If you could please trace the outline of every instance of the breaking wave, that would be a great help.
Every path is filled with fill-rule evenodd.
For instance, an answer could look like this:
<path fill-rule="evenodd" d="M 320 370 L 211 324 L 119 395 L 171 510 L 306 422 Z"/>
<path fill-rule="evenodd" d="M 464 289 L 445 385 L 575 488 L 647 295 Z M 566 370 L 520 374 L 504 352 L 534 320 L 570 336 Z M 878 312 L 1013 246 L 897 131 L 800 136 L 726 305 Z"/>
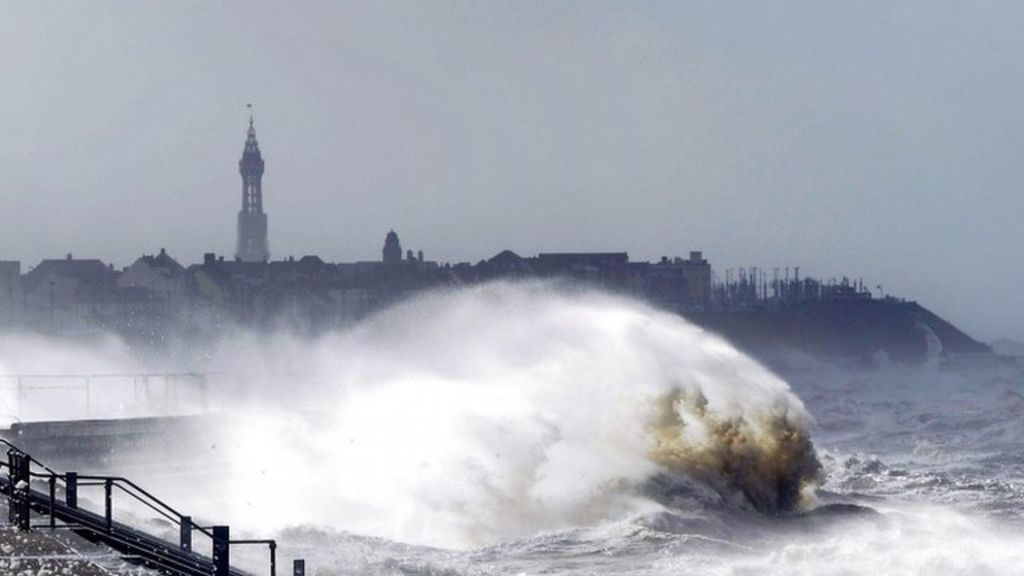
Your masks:
<path fill-rule="evenodd" d="M 264 393 L 249 412 L 235 418 L 229 452 L 240 477 L 222 502 L 235 522 L 252 528 L 315 524 L 412 543 L 461 548 L 479 546 L 680 507 L 714 505 L 773 514 L 789 512 L 806 505 L 821 470 L 809 437 L 810 416 L 786 383 L 725 342 L 678 317 L 624 298 L 541 283 L 498 283 L 419 297 L 376 316 L 353 330 L 297 344 L 253 336 L 234 341 L 213 354 L 233 361 L 251 389 L 262 380 Z"/>

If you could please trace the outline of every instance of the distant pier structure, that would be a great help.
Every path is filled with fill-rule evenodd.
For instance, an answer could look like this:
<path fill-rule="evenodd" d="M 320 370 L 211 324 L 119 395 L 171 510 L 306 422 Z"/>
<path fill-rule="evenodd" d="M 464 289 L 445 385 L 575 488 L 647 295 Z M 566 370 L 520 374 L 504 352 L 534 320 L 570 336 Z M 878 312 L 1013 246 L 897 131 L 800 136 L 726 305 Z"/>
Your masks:
<path fill-rule="evenodd" d="M 239 170 L 242 180 L 242 204 L 237 221 L 237 245 L 236 258 L 243 262 L 269 262 L 269 253 L 267 235 L 268 229 L 267 216 L 263 209 L 261 185 L 265 164 L 260 151 L 254 126 L 254 117 L 250 114 L 248 131 L 242 156 L 239 162 Z"/>

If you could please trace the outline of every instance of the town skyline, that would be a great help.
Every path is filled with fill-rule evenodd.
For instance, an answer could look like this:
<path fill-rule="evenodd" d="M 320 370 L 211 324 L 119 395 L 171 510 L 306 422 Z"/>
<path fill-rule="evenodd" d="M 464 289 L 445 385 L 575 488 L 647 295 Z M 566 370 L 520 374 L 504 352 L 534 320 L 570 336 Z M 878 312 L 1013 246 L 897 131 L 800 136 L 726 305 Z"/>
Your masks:
<path fill-rule="evenodd" d="M 383 233 L 392 229 L 436 259 L 475 262 L 510 248 L 523 255 L 551 251 L 625 251 L 643 261 L 701 248 L 718 268 L 797 266 L 824 279 L 855 271 L 873 286 L 926 303 L 986 340 L 1006 335 L 1024 341 L 1024 271 L 1012 265 L 1023 233 L 1015 220 L 1024 210 L 1024 175 L 1017 169 L 1024 118 L 1019 30 L 1024 13 L 949 5 L 923 12 L 911 3 L 868 14 L 856 8 L 794 3 L 784 9 L 680 6 L 665 2 L 555 6 L 447 4 L 448 10 L 427 10 L 414 4 L 315 6 L 300 15 L 273 3 L 226 3 L 209 6 L 122 7 L 111 19 L 103 6 L 14 5 L 0 28 L 9 106 L 0 111 L 0 197 L 7 220 L 0 230 L 0 258 L 33 263 L 72 252 L 124 266 L 161 247 L 189 262 L 209 251 L 233 255 L 238 197 L 237 158 L 252 101 L 267 162 L 264 184 L 273 258 L 315 254 L 334 262 L 376 258 Z"/>
<path fill-rule="evenodd" d="M 375 257 L 349 260 L 322 258 L 320 253 L 290 254 L 273 258 L 268 245 L 268 214 L 263 212 L 261 183 L 264 165 L 256 135 L 252 104 L 247 104 L 248 124 L 238 168 L 242 186 L 241 207 L 235 232 L 235 250 L 203 251 L 203 262 L 210 264 L 211 260 L 243 262 L 275 262 L 284 264 L 311 259 L 341 265 L 371 264 L 379 260 Z M 710 301 L 713 292 L 750 291 L 745 297 L 754 301 L 779 297 L 780 286 L 800 280 L 800 266 L 741 266 L 733 268 L 715 268 L 708 266 L 706 292 Z M 618 255 L 635 264 L 681 261 L 678 255 L 687 251 L 663 251 L 661 256 L 653 258 L 630 258 L 628 250 L 555 250 L 528 253 L 527 260 L 552 256 L 601 256 Z M 868 298 L 893 296 L 880 284 L 865 283 L 863 277 L 846 274 L 830 277 L 804 275 L 817 286 L 850 288 Z M 394 229 L 390 228 L 384 239 L 383 262 L 389 263 L 389 251 L 398 251 L 390 255 L 390 265 L 405 261 L 424 261 L 423 249 L 403 252 Z M 491 255 L 469 260 L 439 259 L 428 263 L 434 266 L 475 266 L 500 260 L 505 254 L 523 255 L 514 248 L 506 247 Z M 155 258 L 174 258 L 162 244 L 158 251 L 148 254 L 144 251 L 131 260 L 132 266 L 119 266 L 112 260 L 90 256 L 84 259 L 100 261 L 114 272 L 129 272 L 134 265 Z M 253 202 L 258 204 L 262 223 L 254 231 L 251 223 L 243 224 L 243 215 L 247 215 Z M 17 261 L 25 274 L 31 273 L 36 266 L 30 262 Z M 62 259 L 50 255 L 39 260 L 39 264 L 60 263 Z M 66 252 L 63 260 L 84 260 L 72 252 Z M 689 257 L 703 261 L 703 251 L 691 251 Z M 915 300 L 914 295 L 896 294 L 895 298 Z M 263 248 L 252 248 L 252 242 Z M 185 267 L 191 261 L 183 260 Z"/>

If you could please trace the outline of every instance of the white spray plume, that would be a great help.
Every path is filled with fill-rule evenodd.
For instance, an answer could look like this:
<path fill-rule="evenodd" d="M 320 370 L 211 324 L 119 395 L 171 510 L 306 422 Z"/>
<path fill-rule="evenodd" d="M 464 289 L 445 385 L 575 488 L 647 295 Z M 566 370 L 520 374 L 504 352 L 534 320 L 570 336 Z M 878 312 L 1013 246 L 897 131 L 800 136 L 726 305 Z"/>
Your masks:
<path fill-rule="evenodd" d="M 819 467 L 808 434 L 809 415 L 784 382 L 722 340 L 679 318 L 624 298 L 537 283 L 498 283 L 423 296 L 388 310 L 348 332 L 324 336 L 302 345 L 286 344 L 281 337 L 241 339 L 214 353 L 214 357 L 232 359 L 226 370 L 247 370 L 247 388 L 264 390 L 273 403 L 236 417 L 226 446 L 238 475 L 216 511 L 249 528 L 281 528 L 288 525 L 319 524 L 408 542 L 449 547 L 478 546 L 658 509 L 647 488 L 654 478 L 685 479 L 714 488 L 723 500 L 775 514 L 798 506 L 802 489 L 815 483 Z"/>
<path fill-rule="evenodd" d="M 103 381 L 109 391 L 113 387 L 121 388 L 118 393 L 98 395 L 89 402 L 83 381 L 74 376 L 118 374 L 145 372 L 143 366 L 126 343 L 112 335 L 104 334 L 84 339 L 52 338 L 37 334 L 21 332 L 0 332 L 0 425 L 7 425 L 20 420 L 72 419 L 92 417 L 123 417 L 141 415 L 130 406 L 131 382 L 109 380 Z"/>

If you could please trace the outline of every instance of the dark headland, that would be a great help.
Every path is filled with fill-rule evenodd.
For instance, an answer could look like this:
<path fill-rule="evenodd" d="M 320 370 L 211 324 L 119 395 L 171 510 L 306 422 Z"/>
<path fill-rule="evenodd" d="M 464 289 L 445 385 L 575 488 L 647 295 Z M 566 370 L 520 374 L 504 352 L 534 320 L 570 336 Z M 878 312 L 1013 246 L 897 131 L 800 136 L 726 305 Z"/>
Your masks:
<path fill-rule="evenodd" d="M 732 311 L 697 312 L 687 315 L 695 322 L 726 337 L 739 347 L 757 356 L 768 359 L 779 358 L 793 351 L 821 358 L 867 363 L 890 362 L 904 364 L 921 364 L 931 360 L 944 360 L 993 354 L 991 348 L 968 335 L 949 322 L 917 303 L 890 299 L 863 299 L 859 300 L 807 301 L 776 309 L 764 308 Z"/>

